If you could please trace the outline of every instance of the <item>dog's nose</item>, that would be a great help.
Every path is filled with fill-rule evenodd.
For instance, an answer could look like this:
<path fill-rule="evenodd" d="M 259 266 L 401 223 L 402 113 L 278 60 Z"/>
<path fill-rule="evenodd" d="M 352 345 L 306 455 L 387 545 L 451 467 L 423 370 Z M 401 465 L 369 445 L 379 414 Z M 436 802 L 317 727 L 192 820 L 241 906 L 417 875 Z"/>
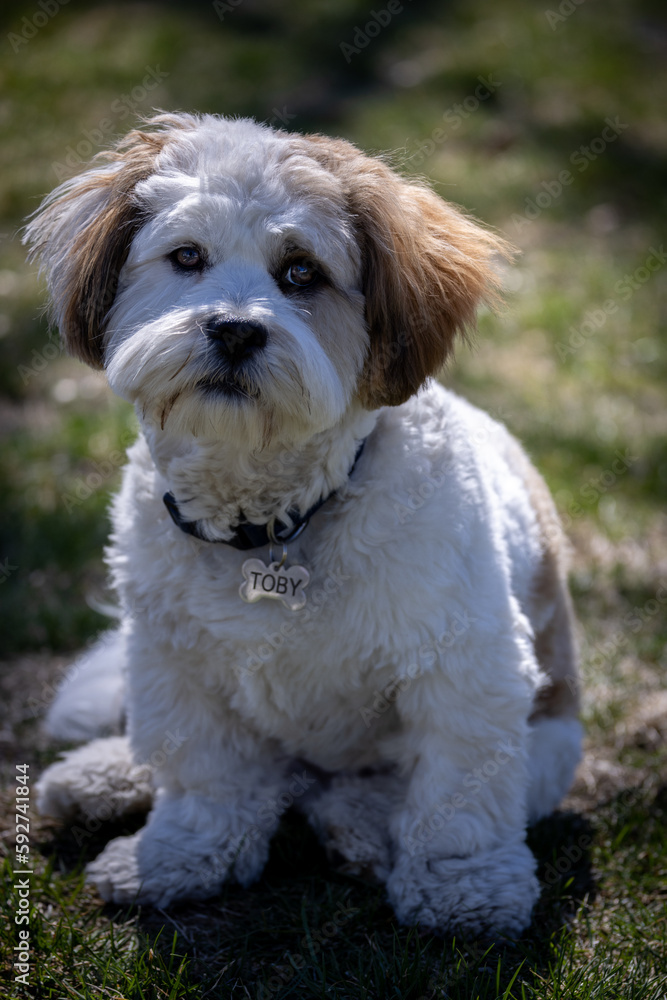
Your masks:
<path fill-rule="evenodd" d="M 205 329 L 207 335 L 218 347 L 221 352 L 230 362 L 239 362 L 265 347 L 267 340 L 267 331 L 260 323 L 248 320 L 238 320 L 215 317 L 208 322 Z"/>

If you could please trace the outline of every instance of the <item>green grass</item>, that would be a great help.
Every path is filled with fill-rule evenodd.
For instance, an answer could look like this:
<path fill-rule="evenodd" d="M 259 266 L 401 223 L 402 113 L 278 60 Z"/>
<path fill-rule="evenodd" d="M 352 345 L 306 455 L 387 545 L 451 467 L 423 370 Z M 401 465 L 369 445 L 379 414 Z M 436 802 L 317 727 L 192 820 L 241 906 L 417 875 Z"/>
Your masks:
<path fill-rule="evenodd" d="M 654 895 L 654 875 L 664 857 L 667 801 L 647 788 L 623 795 L 601 808 L 592 822 L 570 813 L 541 823 L 531 834 L 531 844 L 539 859 L 544 889 L 531 932 L 518 942 L 492 943 L 452 938 L 443 941 L 396 925 L 379 889 L 328 870 L 313 836 L 299 819 L 289 816 L 277 837 L 262 882 L 246 891 L 231 885 L 212 903 L 171 906 L 169 914 L 101 907 L 75 867 L 77 849 L 62 831 L 51 842 L 42 831 L 43 847 L 57 856 L 59 865 L 40 861 L 31 892 L 38 905 L 31 914 L 35 996 L 44 997 L 182 998 L 212 996 L 377 998 L 381 997 L 531 1000 L 540 997 L 659 1000 L 665 993 L 667 934 L 664 906 Z M 3 906 L 10 910 L 17 905 L 10 889 L 12 874 L 8 864 L 3 879 Z M 607 872 L 606 886 L 596 886 L 595 870 Z M 85 857 L 93 857 L 101 842 L 89 844 Z"/>
<path fill-rule="evenodd" d="M 127 445 L 137 436 L 132 411 L 95 396 L 93 405 L 63 406 L 40 425 L 18 427 L 9 440 L 0 440 L 0 478 L 5 514 L 0 530 L 0 549 L 11 573 L 2 596 L 6 616 L 14 624 L 6 639 L 6 653 L 12 655 L 30 648 L 70 649 L 80 645 L 83 637 L 104 626 L 106 620 L 87 605 L 87 598 L 103 598 L 105 581 L 101 555 L 108 532 L 107 508 L 112 490 L 117 487 Z M 54 382 L 56 387 L 67 381 L 64 377 Z M 103 383 L 95 379 L 95 389 Z"/>
<path fill-rule="evenodd" d="M 292 9 L 274 0 L 245 0 L 220 19 L 209 2 L 149 3 L 68 3 L 15 52 L 6 37 L 35 16 L 38 5 L 6 5 L 1 14 L 0 133 L 0 595 L 5 661 L 0 668 L 0 727 L 4 872 L 1 885 L 0 979 L 9 997 L 64 998 L 308 997 L 492 1000 L 662 1000 L 667 993 L 667 797 L 666 620 L 662 601 L 667 553 L 664 389 L 667 361 L 664 307 L 667 265 L 645 275 L 640 268 L 663 241 L 667 214 L 664 19 L 658 0 L 584 2 L 552 29 L 543 6 L 524 1 L 410 2 L 366 48 L 347 62 L 340 49 L 370 17 L 366 0 L 316 0 Z M 565 809 L 530 832 L 544 887 L 533 924 L 518 942 L 488 943 L 430 936 L 397 925 L 380 889 L 333 870 L 299 817 L 285 818 L 262 879 L 247 891 L 229 885 L 215 901 L 171 907 L 167 913 L 106 907 L 82 879 L 82 865 L 124 828 L 104 826 L 80 846 L 71 828 L 51 826 L 32 814 L 31 990 L 15 992 L 11 969 L 17 899 L 13 892 L 14 766 L 27 761 L 34 777 L 56 756 L 37 724 L 71 655 L 108 623 L 96 609 L 107 600 L 102 563 L 109 498 L 118 481 L 118 454 L 135 433 L 133 413 L 107 392 L 100 378 L 60 354 L 40 312 L 44 294 L 17 238 L 22 221 L 58 179 L 109 137 L 129 129 L 135 118 L 118 102 L 135 90 L 134 112 L 147 114 L 153 107 L 233 113 L 346 136 L 369 150 L 392 150 L 395 163 L 431 179 L 440 193 L 478 215 L 514 242 L 521 252 L 507 279 L 507 306 L 500 316 L 483 315 L 473 349 L 462 345 L 445 381 L 505 422 L 521 439 L 550 483 L 572 543 L 572 587 L 581 628 L 587 756 Z M 572 159 L 616 117 L 628 126 L 581 170 Z M 569 169 L 573 180 L 528 223 L 525 208 Z M 495 81 L 488 96 L 454 127 L 451 115 L 474 93 L 480 78 Z M 618 452 L 632 457 L 621 472 L 612 473 Z M 337 914 L 341 927 L 316 942 Z M 626 275 L 641 276 L 628 291 Z"/>

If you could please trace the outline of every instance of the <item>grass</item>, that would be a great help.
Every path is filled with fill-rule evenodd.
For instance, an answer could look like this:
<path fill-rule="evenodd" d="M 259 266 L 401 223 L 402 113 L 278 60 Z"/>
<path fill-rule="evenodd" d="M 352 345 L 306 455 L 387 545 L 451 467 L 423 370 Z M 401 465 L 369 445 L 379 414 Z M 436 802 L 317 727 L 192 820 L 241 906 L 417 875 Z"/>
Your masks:
<path fill-rule="evenodd" d="M 1 885 L 0 979 L 9 997 L 86 998 L 302 997 L 505 1000 L 661 1000 L 667 993 L 667 795 L 667 699 L 664 694 L 667 576 L 664 384 L 667 365 L 664 306 L 667 266 L 645 267 L 659 260 L 667 214 L 664 17 L 657 2 L 579 3 L 565 20 L 550 24 L 545 8 L 523 0 L 406 4 L 381 34 L 346 62 L 341 49 L 369 19 L 370 5 L 360 0 L 315 0 L 290 13 L 276 0 L 245 0 L 220 16 L 208 2 L 65 5 L 14 52 L 8 38 L 36 15 L 37 5 L 8 5 L 0 16 L 5 51 L 0 73 L 6 99 L 0 105 L 0 492 L 0 606 L 3 622 L 0 721 L 4 874 Z M 403 169 L 430 177 L 438 191 L 501 230 L 522 252 L 507 277 L 508 303 L 501 317 L 482 315 L 474 348 L 462 347 L 446 382 L 507 423 L 526 445 L 551 486 L 572 543 L 572 588 L 580 620 L 587 754 L 564 810 L 530 831 L 544 889 L 531 927 L 519 941 L 493 943 L 430 936 L 397 925 L 380 889 L 332 868 L 300 818 L 289 814 L 275 839 L 266 873 L 249 891 L 230 885 L 215 900 L 157 911 L 105 907 L 82 879 L 82 865 L 124 828 L 105 825 L 80 844 L 74 829 L 52 826 L 31 812 L 31 988 L 25 992 L 12 981 L 18 897 L 13 890 L 15 764 L 29 762 L 33 779 L 56 755 L 37 725 L 72 654 L 108 624 L 97 609 L 107 600 L 102 562 L 108 500 L 118 481 L 118 456 L 134 433 L 134 416 L 94 375 L 59 352 L 38 307 L 44 295 L 16 237 L 23 219 L 60 177 L 154 106 L 252 115 L 294 128 L 343 134 L 369 150 L 390 150 Z M 580 169 L 580 151 L 602 134 L 607 117 L 627 125 Z M 491 84 L 473 109 L 480 76 Z M 564 169 L 573 177 L 557 194 L 557 178 Z"/>
<path fill-rule="evenodd" d="M 459 939 L 441 940 L 396 926 L 381 890 L 332 871 L 323 880 L 324 862 L 314 837 L 297 818 L 289 816 L 276 839 L 262 883 L 246 891 L 230 885 L 211 903 L 174 906 L 166 913 L 101 908 L 93 892 L 83 884 L 78 862 L 93 856 L 104 840 L 89 844 L 82 858 L 66 833 L 57 830 L 53 841 L 43 829 L 44 845 L 59 861 L 41 863 L 32 883 L 33 898 L 40 900 L 31 918 L 35 995 L 42 997 L 158 997 L 241 996 L 371 998 L 386 996 L 524 1000 L 537 997 L 663 998 L 667 927 L 653 890 L 653 875 L 665 850 L 665 800 L 648 787 L 605 804 L 590 821 L 571 813 L 542 823 L 531 833 L 531 845 L 539 857 L 544 888 L 531 933 L 520 941 L 495 944 Z M 6 865 L 3 906 L 13 908 L 10 864 Z M 606 871 L 605 889 L 596 888 L 595 869 Z"/>

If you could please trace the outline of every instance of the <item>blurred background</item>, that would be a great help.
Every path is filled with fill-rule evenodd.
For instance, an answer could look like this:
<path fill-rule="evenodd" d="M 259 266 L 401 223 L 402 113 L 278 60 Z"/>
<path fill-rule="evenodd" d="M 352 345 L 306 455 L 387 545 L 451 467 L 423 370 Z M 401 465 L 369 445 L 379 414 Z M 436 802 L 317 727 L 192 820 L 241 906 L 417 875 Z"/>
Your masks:
<path fill-rule="evenodd" d="M 155 108 L 248 115 L 279 127 L 345 136 L 371 153 L 387 152 L 398 169 L 428 178 L 437 191 L 497 229 L 521 251 L 506 275 L 506 305 L 501 315 L 482 314 L 475 344 L 461 347 L 443 381 L 498 417 L 522 440 L 551 487 L 572 545 L 572 582 L 583 658 L 586 754 L 566 810 L 529 832 L 544 890 L 524 951 L 508 952 L 497 995 L 653 1000 L 664 996 L 667 931 L 664 902 L 667 813 L 667 693 L 665 689 L 667 581 L 667 430 L 665 417 L 667 242 L 667 16 L 659 0 L 342 0 L 101 3 L 30 0 L 3 5 L 0 22 L 0 822 L 0 855 L 6 854 L 7 944 L 0 947 L 0 979 L 13 962 L 12 849 L 15 762 L 31 762 L 33 776 L 57 754 L 37 726 L 73 654 L 109 625 L 103 558 L 109 499 L 136 428 L 131 408 L 111 396 L 101 375 L 64 356 L 42 312 L 46 294 L 20 243 L 20 226 L 46 193 Z M 165 914 L 115 917 L 82 882 L 81 867 L 111 834 L 85 842 L 31 815 L 36 866 L 32 931 L 41 996 L 98 996 L 116 981 L 126 997 L 197 997 L 205 979 L 212 995 L 284 995 L 274 976 L 283 963 L 286 996 L 296 983 L 284 949 L 300 949 L 305 928 L 326 926 L 338 905 L 353 903 L 354 920 L 302 975 L 298 995 L 323 997 L 332 979 L 360 985 L 335 996 L 369 997 L 365 984 L 375 982 L 378 996 L 444 997 L 495 997 L 501 969 L 483 947 L 439 944 L 397 927 L 382 893 L 332 871 L 309 832 L 287 816 L 262 881 L 249 892 L 228 885 L 219 900 Z M 183 948 L 193 954 L 193 993 L 181 986 Z"/>
<path fill-rule="evenodd" d="M 41 311 L 45 292 L 21 247 L 19 228 L 44 195 L 154 108 L 246 115 L 289 129 L 342 135 L 370 152 L 389 151 L 399 169 L 428 177 L 439 193 L 494 226 L 522 251 L 507 278 L 507 306 L 500 316 L 482 315 L 476 345 L 461 348 L 444 381 L 501 419 L 522 439 L 552 488 L 573 546 L 573 581 L 587 675 L 586 714 L 592 738 L 605 739 L 631 706 L 656 697 L 662 683 L 667 574 L 665 403 L 666 172 L 667 26 L 663 4 L 644 0 L 554 0 L 553 6 L 522 0 L 421 1 L 313 0 L 292 6 L 273 0 L 116 4 L 36 0 L 5 6 L 0 18 L 0 419 L 0 597 L 3 624 L 4 690 L 15 707 L 9 729 L 36 714 L 26 701 L 25 678 L 47 676 L 57 658 L 81 647 L 109 622 L 98 610 L 107 599 L 102 561 L 108 502 L 136 423 L 128 406 L 110 396 L 102 377 L 63 355 Z"/>

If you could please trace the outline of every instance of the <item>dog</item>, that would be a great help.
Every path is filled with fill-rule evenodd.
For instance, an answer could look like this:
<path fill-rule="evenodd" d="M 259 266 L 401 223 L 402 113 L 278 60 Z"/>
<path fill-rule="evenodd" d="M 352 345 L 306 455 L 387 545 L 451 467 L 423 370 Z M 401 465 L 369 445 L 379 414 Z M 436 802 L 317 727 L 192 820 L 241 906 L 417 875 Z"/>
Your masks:
<path fill-rule="evenodd" d="M 76 665 L 46 720 L 53 735 L 72 741 L 91 740 L 48 768 L 39 781 L 39 809 L 50 816 L 96 819 L 152 809 L 140 832 L 112 840 L 87 870 L 104 900 L 165 906 L 176 900 L 211 897 L 228 878 L 246 886 L 259 878 L 282 813 L 292 805 L 305 814 L 331 857 L 345 868 L 381 880 L 399 921 L 439 931 L 518 936 L 529 924 L 540 887 L 525 828 L 554 810 L 571 784 L 581 749 L 576 648 L 561 529 L 548 489 L 508 430 L 433 380 L 483 304 L 498 297 L 498 260 L 510 252 L 505 242 L 432 192 L 343 140 L 279 131 L 247 119 L 160 113 L 145 121 L 79 176 L 60 184 L 30 219 L 25 238 L 47 277 L 54 320 L 70 353 L 105 373 L 112 390 L 135 406 L 141 428 L 112 508 L 113 529 L 106 559 L 121 608 L 121 623 Z"/>

